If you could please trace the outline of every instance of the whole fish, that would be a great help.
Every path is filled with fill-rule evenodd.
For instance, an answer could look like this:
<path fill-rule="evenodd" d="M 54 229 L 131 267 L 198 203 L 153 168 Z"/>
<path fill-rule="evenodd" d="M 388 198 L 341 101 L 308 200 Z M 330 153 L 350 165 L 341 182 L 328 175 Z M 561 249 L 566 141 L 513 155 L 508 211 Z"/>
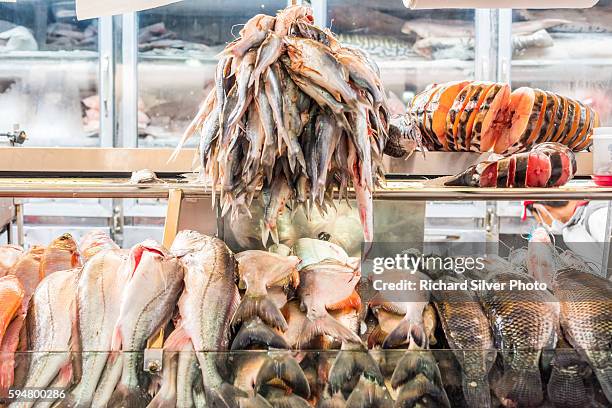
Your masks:
<path fill-rule="evenodd" d="M 24 250 L 20 247 L 15 245 L 0 245 L 0 277 L 6 275 L 10 269 L 19 259 L 23 254 Z"/>
<path fill-rule="evenodd" d="M 381 80 L 374 70 L 372 70 L 361 56 L 361 55 L 355 53 L 350 49 L 345 49 L 335 54 L 336 59 L 348 69 L 349 78 L 360 87 L 370 93 L 373 100 L 373 107 L 376 111 L 385 101 L 385 96 L 382 90 Z"/>
<path fill-rule="evenodd" d="M 489 281 L 492 283 L 505 284 L 504 290 L 488 290 L 478 295 L 492 328 L 496 347 L 502 355 L 504 364 L 504 372 L 496 391 L 503 405 L 527 407 L 538 406 L 543 401 L 542 384 L 539 367 L 542 350 L 552 349 L 556 343 L 559 328 L 558 315 L 550 305 L 552 298 L 548 292 L 510 289 L 510 282 L 534 283 L 529 276 L 512 272 L 501 272 L 494 275 Z"/>
<path fill-rule="evenodd" d="M 462 386 L 464 398 L 469 407 L 491 407 L 491 400 L 488 376 L 495 360 L 495 356 L 493 334 L 488 320 L 475 294 L 471 291 L 453 290 L 435 291 L 432 294 L 446 338 L 462 369 Z"/>
<path fill-rule="evenodd" d="M 287 54 L 289 57 L 289 62 L 288 69 L 299 75 L 306 77 L 316 84 L 322 87 L 332 94 L 338 101 L 343 101 L 349 105 L 353 105 L 357 101 L 357 97 L 356 93 L 348 83 L 348 74 L 346 70 L 334 57 L 330 48 L 316 41 L 308 39 L 304 39 L 296 37 L 286 37 L 282 40 L 287 44 Z"/>
<path fill-rule="evenodd" d="M 266 251 L 252 250 L 239 253 L 234 257 L 238 263 L 238 272 L 240 279 L 240 286 L 247 289 L 232 319 L 232 326 L 235 327 L 241 323 L 250 320 L 253 316 L 258 316 L 267 324 L 274 328 L 278 328 L 284 331 L 287 329 L 287 324 L 278 308 L 268 296 L 268 288 L 275 286 L 291 286 L 296 287 L 299 283 L 299 275 L 296 268 L 301 260 L 295 256 L 284 256 Z"/>
<path fill-rule="evenodd" d="M 79 243 L 79 251 L 85 263 L 87 261 L 99 252 L 106 249 L 118 250 L 119 246 L 103 231 L 95 230 L 83 236 Z"/>
<path fill-rule="evenodd" d="M 75 344 L 78 340 L 78 335 L 76 331 L 76 287 L 79 270 L 74 269 L 59 271 L 54 273 L 43 280 L 38 287 L 31 300 L 30 312 L 27 318 L 27 323 L 29 342 L 29 350 L 35 353 L 35 358 L 31 358 L 26 381 L 22 388 L 33 388 L 44 389 L 50 386 L 56 377 L 59 382 L 54 384 L 63 388 L 68 386 L 72 377 L 72 370 L 71 351 L 75 351 Z M 30 400 L 25 402 L 15 402 L 9 406 L 13 408 L 23 408 L 32 407 L 37 400 Z"/>
<path fill-rule="evenodd" d="M 67 270 L 79 267 L 81 264 L 80 257 L 76 243 L 70 234 L 63 234 L 63 235 L 53 240 L 51 244 L 44 250 L 40 264 L 41 272 L 41 276 L 47 276 L 50 274 L 58 271 Z"/>
<path fill-rule="evenodd" d="M 276 64 L 284 91 L 281 93 L 282 101 L 283 124 L 287 134 L 287 138 L 286 142 L 288 147 L 289 161 L 292 170 L 295 170 L 296 165 L 296 161 L 304 168 L 306 167 L 304 157 L 301 146 L 298 139 L 303 129 L 301 113 L 308 110 L 309 106 L 300 106 L 301 92 L 298 87 L 291 78 L 279 64 Z"/>
<path fill-rule="evenodd" d="M 338 143 L 341 136 L 341 129 L 336 124 L 332 116 L 321 114 L 316 118 L 315 129 L 314 157 L 315 163 L 311 164 L 317 167 L 316 173 L 311 171 L 316 177 L 311 176 L 312 183 L 311 194 L 314 200 L 318 200 L 321 205 L 323 202 L 328 174 L 328 170 L 330 169 L 334 151 Z M 309 159 L 313 160 L 313 156 Z"/>
<path fill-rule="evenodd" d="M 284 91 L 282 87 L 280 73 L 280 67 L 274 62 L 266 72 L 266 76 L 264 81 L 265 93 L 269 102 L 276 125 L 278 134 L 278 150 L 281 151 L 283 142 L 289 149 L 295 148 L 289 139 L 288 132 L 284 125 L 283 114 L 283 109 L 282 94 Z M 295 167 L 295 161 L 297 157 L 295 151 L 289 151 L 290 163 L 293 156 L 293 162 Z"/>
<path fill-rule="evenodd" d="M 240 65 L 236 80 L 237 92 L 237 103 L 233 110 L 226 119 L 230 127 L 235 125 L 246 111 L 250 102 L 251 95 L 249 93 L 249 89 L 248 84 L 251 79 L 251 75 L 254 69 L 255 61 L 257 56 L 255 51 L 249 51 L 244 56 Z"/>
<path fill-rule="evenodd" d="M 186 334 L 191 339 L 199 361 L 208 405 L 232 408 L 238 393 L 236 389 L 224 381 L 217 366 L 217 357 L 210 351 L 219 352 L 227 350 L 229 343 L 230 321 L 238 305 L 239 299 L 238 289 L 235 283 L 236 277 L 236 262 L 232 253 L 221 240 L 203 235 L 193 231 L 181 231 L 177 236 L 171 250 L 175 254 L 181 258 L 185 267 L 185 289 L 179 301 L 179 308 Z"/>
<path fill-rule="evenodd" d="M 238 58 L 243 55 L 251 48 L 258 47 L 263 42 L 267 35 L 268 31 L 272 30 L 274 27 L 276 19 L 274 17 L 262 14 L 258 14 L 249 20 L 241 30 L 240 33 L 240 39 L 224 51 L 224 53 L 230 53 Z"/>
<path fill-rule="evenodd" d="M 81 369 L 82 374 L 80 382 L 75 386 L 61 403 L 59 407 L 90 407 L 98 383 L 107 361 L 107 354 L 102 352 L 110 349 L 114 329 L 119 316 L 122 299 L 123 291 L 133 271 L 126 264 L 127 258 L 118 250 L 111 249 L 100 251 L 87 262 L 79 278 L 77 286 L 77 301 L 78 323 L 81 345 L 82 356 Z"/>
<path fill-rule="evenodd" d="M 21 309 L 24 295 L 25 294 L 23 286 L 15 276 L 10 275 L 0 278 L 0 343 L 2 342 L 5 332 L 11 321 L 19 310 Z"/>
<path fill-rule="evenodd" d="M 346 306 L 347 299 L 350 300 L 355 288 L 361 277 L 359 267 L 354 267 L 332 260 L 328 260 L 300 269 L 300 283 L 297 293 L 301 301 L 301 307 L 306 310 L 306 318 L 297 342 L 298 346 L 306 344 L 315 337 L 321 335 L 328 335 L 339 340 L 352 343 L 361 343 L 359 337 L 340 323 L 329 314 L 328 309 L 339 309 Z"/>
<path fill-rule="evenodd" d="M 553 291 L 560 304 L 560 320 L 565 336 L 569 342 L 591 366 L 609 403 L 612 403 L 612 283 L 608 280 L 587 272 L 573 268 L 562 268 L 554 277 L 552 284 Z"/>
<path fill-rule="evenodd" d="M 257 52 L 257 57 L 254 70 L 253 71 L 249 83 L 249 87 L 255 85 L 255 93 L 259 93 L 259 78 L 267 69 L 270 66 L 277 61 L 283 51 L 283 46 L 282 37 L 277 34 L 270 32 Z"/>
<path fill-rule="evenodd" d="M 24 287 L 24 295 L 21 309 L 21 313 L 26 314 L 29 302 L 39 284 L 44 277 L 41 273 L 40 263 L 44 252 L 44 247 L 32 246 L 28 251 L 23 254 L 10 270 L 8 274 L 16 277 Z"/>
<path fill-rule="evenodd" d="M 277 142 L 277 136 L 274 124 L 274 118 L 271 107 L 265 92 L 256 93 L 255 100 L 255 104 L 257 111 L 259 120 L 262 126 L 263 131 L 265 135 L 265 140 L 261 158 L 261 164 L 264 173 L 269 182 L 272 181 L 274 165 L 276 160 Z"/>
<path fill-rule="evenodd" d="M 245 137 L 249 143 L 249 147 L 244 164 L 243 176 L 248 180 L 253 180 L 256 178 L 260 165 L 266 136 L 257 110 L 254 105 L 249 106 L 248 115 L 249 120 L 248 121 L 245 132 Z"/>
<path fill-rule="evenodd" d="M 364 177 L 363 174 L 364 164 L 359 161 L 357 155 L 357 150 L 352 142 L 348 140 L 348 165 L 351 170 L 351 175 L 358 205 L 359 217 L 362 224 L 365 244 L 364 252 L 367 253 L 374 238 L 374 228 L 373 221 L 374 213 L 372 200 L 373 200 L 372 190 L 363 182 Z"/>
<path fill-rule="evenodd" d="M 142 362 L 140 351 L 144 349 L 148 339 L 166 325 L 172 316 L 179 296 L 183 288 L 184 267 L 178 259 L 155 241 L 148 240 L 134 246 L 130 251 L 129 260 L 129 269 L 126 273 L 131 276 L 124 288 L 118 316 L 111 344 L 111 350 L 115 352 L 123 351 L 123 359 L 121 379 L 111 397 L 109 404 L 113 406 L 146 406 L 148 399 L 140 385 L 138 376 Z"/>

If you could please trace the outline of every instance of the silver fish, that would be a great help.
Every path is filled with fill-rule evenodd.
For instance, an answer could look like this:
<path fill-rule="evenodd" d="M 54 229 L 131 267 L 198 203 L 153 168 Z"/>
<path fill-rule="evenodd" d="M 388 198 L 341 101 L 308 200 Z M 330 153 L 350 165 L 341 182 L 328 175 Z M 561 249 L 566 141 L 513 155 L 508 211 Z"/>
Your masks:
<path fill-rule="evenodd" d="M 184 328 L 187 336 L 191 339 L 200 365 L 208 405 L 231 408 L 235 406 L 235 399 L 239 394 L 238 390 L 224 381 L 217 366 L 217 356 L 210 351 L 221 352 L 228 349 L 230 320 L 236 309 L 240 298 L 236 284 L 236 262 L 232 253 L 221 240 L 203 235 L 193 231 L 181 231 L 177 236 L 171 250 L 175 254 L 181 258 L 185 266 L 185 291 L 178 302 Z"/>
<path fill-rule="evenodd" d="M 64 387 L 68 386 L 72 376 L 72 370 L 71 351 L 75 351 L 73 344 L 77 342 L 76 325 L 76 285 L 79 269 L 55 272 L 43 280 L 38 287 L 31 300 L 31 311 L 28 315 L 28 326 L 30 349 L 34 354 L 29 366 L 27 379 L 23 387 L 28 388 L 47 389 L 58 375 Z M 11 408 L 29 408 L 35 404 L 36 398 L 25 402 L 16 402 L 10 405 Z"/>
<path fill-rule="evenodd" d="M 71 390 L 60 406 L 81 407 L 85 408 L 91 406 L 94 393 L 107 361 L 107 354 L 98 352 L 110 349 L 114 329 L 118 319 L 123 291 L 126 284 L 130 277 L 128 269 L 125 265 L 127 258 L 120 250 L 107 250 L 98 253 L 87 262 L 78 280 L 77 295 L 78 321 L 81 344 L 81 349 L 84 353 L 82 357 L 82 374 L 80 383 Z"/>
<path fill-rule="evenodd" d="M 140 353 L 134 353 L 143 350 L 148 339 L 165 326 L 172 316 L 178 298 L 183 288 L 184 268 L 178 259 L 170 254 L 164 247 L 151 239 L 135 246 L 130 251 L 130 273 L 132 277 L 125 287 L 119 315 L 111 345 L 111 351 L 123 351 L 123 366 L 121 379 L 109 401 L 110 406 L 144 406 L 148 399 L 140 387 L 138 375 L 142 362 Z"/>
<path fill-rule="evenodd" d="M 251 98 L 248 85 L 251 79 L 251 75 L 254 69 L 256 55 L 255 51 L 250 51 L 244 55 L 239 68 L 236 81 L 238 100 L 236 105 L 227 118 L 228 124 L 230 127 L 236 125 L 248 107 Z"/>

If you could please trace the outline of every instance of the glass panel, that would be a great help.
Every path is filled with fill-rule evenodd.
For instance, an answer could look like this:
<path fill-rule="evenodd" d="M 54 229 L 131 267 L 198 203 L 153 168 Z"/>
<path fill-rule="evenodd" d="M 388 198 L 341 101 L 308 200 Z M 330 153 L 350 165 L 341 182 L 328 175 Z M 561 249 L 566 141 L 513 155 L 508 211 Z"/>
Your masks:
<path fill-rule="evenodd" d="M 0 113 L 0 133 L 12 130 L 16 123 L 29 135 L 25 146 L 93 146 L 99 144 L 98 61 L 97 45 L 97 20 L 76 21 L 75 1 L 33 1 L 28 0 L 15 3 L 0 3 Z"/>
<path fill-rule="evenodd" d="M 602 125 L 609 124 L 612 119 L 612 72 L 610 68 L 612 64 L 612 0 L 601 0 L 593 9 L 513 10 L 513 30 L 514 58 L 512 66 L 512 74 L 513 88 L 524 86 L 536 87 L 577 99 L 593 107 L 599 114 Z"/>
<path fill-rule="evenodd" d="M 381 75 L 386 89 L 391 92 L 390 99 L 393 109 L 401 112 L 416 92 L 423 90 L 429 84 L 461 79 L 474 79 L 474 10 L 409 10 L 399 1 L 387 0 L 383 1 L 329 0 L 327 14 L 329 27 L 338 34 L 342 43 L 366 50 L 376 61 L 381 69 Z"/>
<path fill-rule="evenodd" d="M 206 1 L 189 0 L 138 13 L 139 23 L 139 109 L 138 114 L 139 146 L 153 147 L 157 146 L 174 147 L 178 138 L 195 115 L 201 102 L 212 86 L 218 52 L 237 36 L 242 24 L 257 13 L 272 14 L 286 6 L 286 1 L 276 0 L 243 1 L 237 0 L 210 0 Z M 193 147 L 196 141 L 194 137 L 191 142 Z"/>

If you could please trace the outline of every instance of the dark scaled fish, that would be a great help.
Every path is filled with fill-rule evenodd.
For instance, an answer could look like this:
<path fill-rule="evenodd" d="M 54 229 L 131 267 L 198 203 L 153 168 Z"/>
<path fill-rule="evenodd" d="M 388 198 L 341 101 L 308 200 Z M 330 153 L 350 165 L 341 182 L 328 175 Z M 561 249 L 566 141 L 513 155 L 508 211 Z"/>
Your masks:
<path fill-rule="evenodd" d="M 553 280 L 552 287 L 554 293 L 560 304 L 560 320 L 565 336 L 569 342 L 589 364 L 598 380 L 603 391 L 609 403 L 612 403 L 612 282 L 606 279 L 584 271 L 573 268 L 565 268 L 558 271 Z"/>
<path fill-rule="evenodd" d="M 558 313 L 552 305 L 556 300 L 546 291 L 509 289 L 511 281 L 520 282 L 524 284 L 533 284 L 533 279 L 528 276 L 513 272 L 500 272 L 492 277 L 489 282 L 506 285 L 503 290 L 489 290 L 479 294 L 480 300 L 492 328 L 496 347 L 502 355 L 504 366 L 504 373 L 494 390 L 504 406 L 535 407 L 542 403 L 543 397 L 541 376 L 539 367 L 542 350 L 554 349 L 559 329 Z"/>

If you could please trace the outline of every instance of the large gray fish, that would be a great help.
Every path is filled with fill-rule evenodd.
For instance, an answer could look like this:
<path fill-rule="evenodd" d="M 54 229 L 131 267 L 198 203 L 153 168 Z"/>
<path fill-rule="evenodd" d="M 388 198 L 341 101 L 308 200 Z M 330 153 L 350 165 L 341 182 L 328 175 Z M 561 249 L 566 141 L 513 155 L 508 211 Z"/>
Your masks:
<path fill-rule="evenodd" d="M 563 330 L 568 341 L 586 360 L 593 370 L 608 401 L 612 404 L 612 282 L 596 275 L 573 268 L 565 268 L 558 271 L 553 280 L 552 287 L 554 293 L 560 304 L 560 319 Z"/>
<path fill-rule="evenodd" d="M 553 349 L 557 340 L 559 318 L 557 312 L 551 305 L 554 300 L 548 291 L 523 291 L 509 288 L 511 281 L 519 281 L 525 284 L 535 282 L 528 276 L 512 272 L 502 272 L 493 276 L 489 281 L 493 283 L 505 284 L 505 290 L 489 290 L 479 294 L 480 300 L 492 328 L 496 347 L 502 355 L 504 364 L 504 374 L 495 390 L 503 404 L 507 406 L 533 407 L 540 405 L 543 399 L 542 384 L 539 367 L 542 350 Z"/>
<path fill-rule="evenodd" d="M 109 406 L 124 406 L 129 407 L 146 405 L 148 399 L 139 382 L 139 375 L 142 365 L 142 356 L 140 352 L 145 348 L 147 340 L 165 326 L 171 318 L 178 298 L 183 288 L 184 268 L 179 259 L 168 252 L 163 246 L 152 240 L 147 240 L 133 247 L 130 252 L 130 273 L 133 275 L 125 287 L 118 318 L 110 350 L 123 352 L 123 363 L 121 379 L 110 399 Z"/>
<path fill-rule="evenodd" d="M 323 200 L 326 187 L 326 183 L 334 152 L 337 145 L 342 134 L 341 128 L 337 126 L 335 121 L 332 116 L 321 113 L 317 118 L 315 126 L 315 141 L 314 145 L 315 163 L 317 167 L 316 178 L 311 180 L 312 184 L 311 191 L 311 195 L 314 200 L 318 200 L 320 204 L 323 204 Z"/>
<path fill-rule="evenodd" d="M 125 265 L 127 258 L 120 250 L 103 250 L 92 257 L 85 266 L 78 281 L 77 292 L 77 302 L 78 324 L 81 343 L 81 350 L 83 351 L 81 367 L 82 373 L 80 383 L 71 390 L 59 406 L 64 407 L 90 407 L 96 387 L 106 364 L 108 354 L 99 352 L 110 349 L 113 333 L 119 314 L 123 291 L 132 271 Z"/>
<path fill-rule="evenodd" d="M 222 352 L 228 349 L 229 343 L 230 322 L 240 299 L 236 282 L 236 262 L 232 253 L 223 241 L 191 231 L 182 231 L 177 235 L 171 251 L 182 259 L 186 269 L 185 276 L 185 290 L 179 301 L 179 308 L 185 333 L 192 341 L 201 368 L 207 403 L 210 407 L 222 407 L 233 408 L 238 391 L 224 380 L 217 366 L 217 357 L 214 352 Z"/>
<path fill-rule="evenodd" d="M 41 282 L 31 300 L 30 311 L 27 318 L 29 344 L 29 348 L 33 353 L 24 388 L 47 389 L 57 376 L 61 384 L 55 383 L 63 388 L 68 386 L 72 378 L 72 370 L 71 351 L 76 351 L 74 345 L 79 341 L 76 332 L 76 285 L 79 269 L 54 272 Z M 10 405 L 11 408 L 30 408 L 37 401 L 33 399 L 26 402 L 16 402 Z"/>
<path fill-rule="evenodd" d="M 491 407 L 491 400 L 488 376 L 495 360 L 494 341 L 489 322 L 475 294 L 470 291 L 448 291 L 436 291 L 432 293 L 434 300 L 446 338 L 462 369 L 462 385 L 464 397 L 469 407 L 478 408 Z"/>

